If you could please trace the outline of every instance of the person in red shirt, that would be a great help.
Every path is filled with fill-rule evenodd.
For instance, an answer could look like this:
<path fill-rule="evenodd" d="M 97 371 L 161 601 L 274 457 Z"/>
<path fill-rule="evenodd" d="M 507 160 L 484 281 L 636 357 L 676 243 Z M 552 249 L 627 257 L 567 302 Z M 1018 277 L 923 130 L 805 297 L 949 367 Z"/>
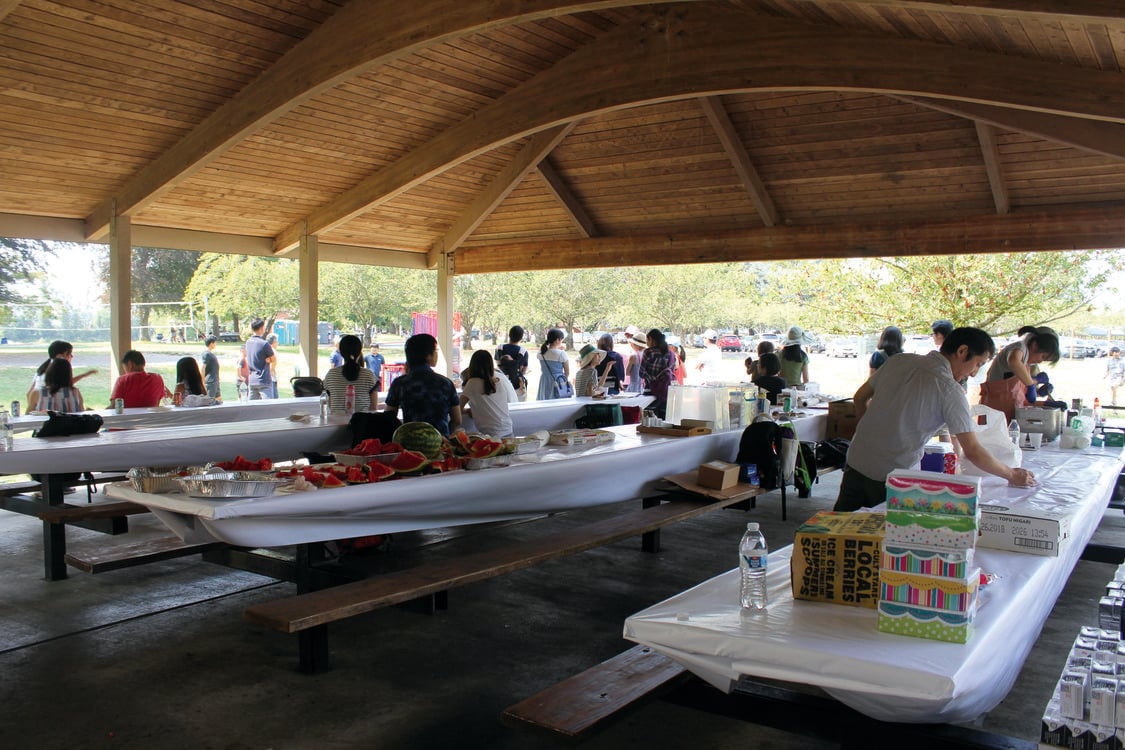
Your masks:
<path fill-rule="evenodd" d="M 115 382 L 110 399 L 111 407 L 117 398 L 123 399 L 125 408 L 153 407 L 159 405 L 162 398 L 170 398 L 172 394 L 166 387 L 160 375 L 145 371 L 146 362 L 143 354 L 135 350 L 129 350 L 123 355 L 121 363 L 124 372 Z"/>

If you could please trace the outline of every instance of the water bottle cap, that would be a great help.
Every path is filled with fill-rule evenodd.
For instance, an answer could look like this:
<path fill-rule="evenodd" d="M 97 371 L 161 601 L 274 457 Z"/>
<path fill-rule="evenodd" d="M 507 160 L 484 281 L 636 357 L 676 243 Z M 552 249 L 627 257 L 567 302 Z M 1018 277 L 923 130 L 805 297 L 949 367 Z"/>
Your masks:
<path fill-rule="evenodd" d="M 756 532 L 759 530 L 759 522 L 747 522 L 747 531 Z"/>

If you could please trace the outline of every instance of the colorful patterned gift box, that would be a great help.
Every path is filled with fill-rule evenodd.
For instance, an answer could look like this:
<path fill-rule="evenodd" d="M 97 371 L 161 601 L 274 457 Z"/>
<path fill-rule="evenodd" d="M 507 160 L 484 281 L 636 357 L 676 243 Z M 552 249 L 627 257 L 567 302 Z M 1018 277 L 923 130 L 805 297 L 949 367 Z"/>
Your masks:
<path fill-rule="evenodd" d="M 898 572 L 882 569 L 880 573 L 880 601 L 890 602 L 952 612 L 968 612 L 974 607 L 980 579 L 980 569 L 974 569 L 962 579 L 945 578 Z"/>
<path fill-rule="evenodd" d="M 979 523 L 979 512 L 973 516 L 939 514 L 917 511 L 887 509 L 886 513 L 885 536 L 884 543 L 890 546 L 913 548 L 933 548 L 964 551 L 975 547 Z"/>
<path fill-rule="evenodd" d="M 964 644 L 972 637 L 976 606 L 974 606 L 967 612 L 950 612 L 880 600 L 878 608 L 878 630 L 887 633 Z"/>
<path fill-rule="evenodd" d="M 885 545 L 882 550 L 881 566 L 883 570 L 960 579 L 965 578 L 972 566 L 974 552 L 972 548 L 961 550 L 948 550 L 899 547 Z"/>
<path fill-rule="evenodd" d="M 977 477 L 956 476 L 920 471 L 894 470 L 888 475 L 886 481 L 886 506 L 888 510 L 902 510 L 926 512 L 944 515 L 974 516 L 978 515 L 978 500 L 980 493 L 981 479 Z"/>

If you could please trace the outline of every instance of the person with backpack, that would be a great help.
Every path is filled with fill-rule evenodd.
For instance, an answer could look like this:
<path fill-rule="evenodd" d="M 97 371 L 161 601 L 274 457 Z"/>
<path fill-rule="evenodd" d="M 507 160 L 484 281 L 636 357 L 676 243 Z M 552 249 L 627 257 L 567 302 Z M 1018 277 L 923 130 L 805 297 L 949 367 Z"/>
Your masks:
<path fill-rule="evenodd" d="M 498 348 L 495 354 L 498 369 L 507 377 L 517 395 L 519 401 L 525 401 L 527 396 L 526 388 L 527 384 L 526 373 L 529 362 L 529 356 L 527 350 L 520 345 L 525 336 L 525 331 L 519 324 L 510 328 L 508 336 L 509 341 Z"/>
<path fill-rule="evenodd" d="M 597 344 L 597 348 L 605 352 L 604 358 L 595 367 L 599 382 L 604 382 L 605 391 L 610 395 L 617 395 L 623 386 L 625 375 L 624 361 L 621 355 L 614 351 L 614 340 L 612 334 L 606 333 L 599 337 Z"/>
<path fill-rule="evenodd" d="M 561 329 L 551 327 L 548 331 L 539 353 L 540 379 L 537 397 L 539 401 L 571 397 L 575 394 L 570 381 L 569 358 L 565 350 L 566 345 L 565 334 Z"/>

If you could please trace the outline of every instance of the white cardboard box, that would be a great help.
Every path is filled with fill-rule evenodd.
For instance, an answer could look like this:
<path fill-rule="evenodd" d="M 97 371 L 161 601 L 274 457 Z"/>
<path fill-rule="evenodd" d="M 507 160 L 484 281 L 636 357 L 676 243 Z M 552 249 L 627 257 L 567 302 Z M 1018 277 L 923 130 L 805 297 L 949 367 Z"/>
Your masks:
<path fill-rule="evenodd" d="M 977 546 L 1043 556 L 1058 556 L 1060 549 L 1070 537 L 1070 510 L 1062 506 L 1029 502 L 1006 506 L 982 504 Z"/>

